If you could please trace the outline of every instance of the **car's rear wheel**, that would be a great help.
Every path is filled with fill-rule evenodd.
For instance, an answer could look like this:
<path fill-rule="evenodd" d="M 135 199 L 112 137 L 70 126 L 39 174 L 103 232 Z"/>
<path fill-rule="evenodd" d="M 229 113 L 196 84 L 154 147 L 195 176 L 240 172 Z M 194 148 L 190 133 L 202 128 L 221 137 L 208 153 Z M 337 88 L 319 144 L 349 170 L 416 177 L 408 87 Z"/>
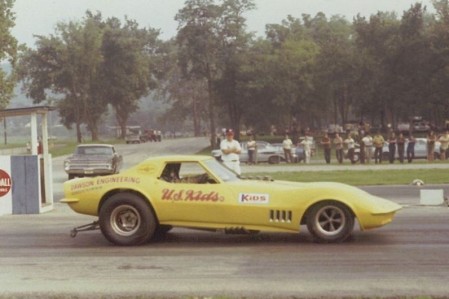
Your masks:
<path fill-rule="evenodd" d="M 324 201 L 312 206 L 307 215 L 307 227 L 316 242 L 325 243 L 335 243 L 342 242 L 348 238 L 352 232 L 354 227 L 354 217 L 349 208 L 341 203 L 334 201 Z"/>
<path fill-rule="evenodd" d="M 268 163 L 271 164 L 279 164 L 280 162 L 280 157 L 278 156 L 270 156 L 268 159 Z"/>
<path fill-rule="evenodd" d="M 152 210 L 142 198 L 135 194 L 126 192 L 116 194 L 109 198 L 101 207 L 99 215 L 99 222 L 101 230 L 106 239 L 115 244 L 123 246 L 141 245 L 151 239 L 157 226 L 156 219 Z"/>

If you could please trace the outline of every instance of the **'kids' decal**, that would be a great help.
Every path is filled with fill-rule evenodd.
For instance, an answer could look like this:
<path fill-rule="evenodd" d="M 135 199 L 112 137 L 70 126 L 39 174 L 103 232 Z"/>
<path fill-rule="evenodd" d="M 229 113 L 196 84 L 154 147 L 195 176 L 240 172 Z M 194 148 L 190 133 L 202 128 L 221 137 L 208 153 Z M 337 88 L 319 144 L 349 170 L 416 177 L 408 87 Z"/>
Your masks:
<path fill-rule="evenodd" d="M 246 204 L 268 204 L 269 202 L 269 194 L 264 194 L 246 193 L 240 193 L 238 199 L 239 203 Z"/>

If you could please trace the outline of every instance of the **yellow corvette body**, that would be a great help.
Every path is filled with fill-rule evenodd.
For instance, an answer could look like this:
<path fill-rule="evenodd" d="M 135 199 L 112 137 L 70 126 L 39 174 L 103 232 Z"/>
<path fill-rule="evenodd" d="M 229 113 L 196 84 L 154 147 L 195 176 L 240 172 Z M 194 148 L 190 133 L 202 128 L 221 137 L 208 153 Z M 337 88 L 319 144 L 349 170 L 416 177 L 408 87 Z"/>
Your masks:
<path fill-rule="evenodd" d="M 155 158 L 150 158 L 127 170 L 115 175 L 70 180 L 64 183 L 64 198 L 60 201 L 67 203 L 75 212 L 99 217 L 100 228 L 107 239 L 119 245 L 138 245 L 150 240 L 158 233 L 162 233 L 173 227 L 183 227 L 205 229 L 218 229 L 236 233 L 262 231 L 298 233 L 302 224 L 306 224 L 309 230 L 318 241 L 329 242 L 339 242 L 349 237 L 356 218 L 361 230 L 376 228 L 391 222 L 395 213 L 402 207 L 391 201 L 375 196 L 355 187 L 338 183 L 302 183 L 264 179 L 242 179 L 211 157 L 203 156 L 163 156 Z"/>

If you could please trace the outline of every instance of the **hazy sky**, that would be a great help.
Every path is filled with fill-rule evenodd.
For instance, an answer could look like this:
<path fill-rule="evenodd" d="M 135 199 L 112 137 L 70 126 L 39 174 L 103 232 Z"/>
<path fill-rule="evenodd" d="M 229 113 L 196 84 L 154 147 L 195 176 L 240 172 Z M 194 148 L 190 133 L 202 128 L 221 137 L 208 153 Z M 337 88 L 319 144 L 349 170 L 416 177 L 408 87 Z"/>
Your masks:
<path fill-rule="evenodd" d="M 161 30 L 163 39 L 171 38 L 176 34 L 177 22 L 173 19 L 177 12 L 184 4 L 185 0 L 15 0 L 14 10 L 16 14 L 16 25 L 12 31 L 13 35 L 21 42 L 33 46 L 35 40 L 32 35 L 47 35 L 54 33 L 54 29 L 57 22 L 62 21 L 80 20 L 84 17 L 86 10 L 97 11 L 101 12 L 104 18 L 113 16 L 122 19 L 125 15 L 132 19 L 136 20 L 141 27 L 151 27 Z M 328 17 L 336 14 L 345 16 L 349 20 L 359 13 L 365 17 L 380 11 L 395 11 L 400 16 L 416 2 L 422 3 L 432 10 L 431 0 L 255 0 L 257 9 L 247 14 L 248 24 L 248 30 L 257 32 L 261 36 L 264 32 L 265 24 L 272 23 L 279 23 L 289 15 L 299 18 L 304 13 L 314 16 L 317 12 L 324 12 Z"/>

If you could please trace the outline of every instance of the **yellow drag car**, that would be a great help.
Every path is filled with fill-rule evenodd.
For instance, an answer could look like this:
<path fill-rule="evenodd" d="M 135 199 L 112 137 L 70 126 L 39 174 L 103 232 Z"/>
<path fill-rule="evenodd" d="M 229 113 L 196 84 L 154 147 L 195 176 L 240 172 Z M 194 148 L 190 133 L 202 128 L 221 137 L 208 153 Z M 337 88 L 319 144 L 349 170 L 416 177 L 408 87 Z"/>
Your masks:
<path fill-rule="evenodd" d="M 311 234 L 317 242 L 327 243 L 344 241 L 352 233 L 356 218 L 362 231 L 382 226 L 391 222 L 395 213 L 401 206 L 388 200 L 374 196 L 360 189 L 340 183 L 302 183 L 264 179 L 242 179 L 213 158 L 208 156 L 165 156 L 154 158 L 150 158 L 131 168 L 118 174 L 91 178 L 81 178 L 64 182 L 64 198 L 60 201 L 66 203 L 75 211 L 82 214 L 98 216 L 98 222 L 76 228 L 72 232 L 72 237 L 79 231 L 100 228 L 104 236 L 111 242 L 118 245 L 140 245 L 168 232 L 173 227 L 181 227 L 224 231 L 228 233 L 252 233 L 261 231 L 299 233 L 301 225 L 306 225 Z"/>

